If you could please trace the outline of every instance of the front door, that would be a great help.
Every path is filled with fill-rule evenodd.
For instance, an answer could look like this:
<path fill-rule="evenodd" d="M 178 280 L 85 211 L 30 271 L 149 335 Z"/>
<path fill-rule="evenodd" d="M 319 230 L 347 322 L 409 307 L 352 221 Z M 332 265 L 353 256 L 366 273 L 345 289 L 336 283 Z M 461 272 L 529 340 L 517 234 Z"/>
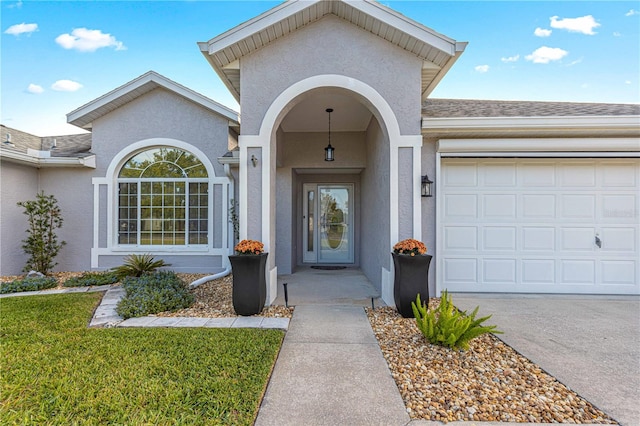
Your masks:
<path fill-rule="evenodd" d="M 353 184 L 303 184 L 303 263 L 354 263 L 353 196 Z"/>

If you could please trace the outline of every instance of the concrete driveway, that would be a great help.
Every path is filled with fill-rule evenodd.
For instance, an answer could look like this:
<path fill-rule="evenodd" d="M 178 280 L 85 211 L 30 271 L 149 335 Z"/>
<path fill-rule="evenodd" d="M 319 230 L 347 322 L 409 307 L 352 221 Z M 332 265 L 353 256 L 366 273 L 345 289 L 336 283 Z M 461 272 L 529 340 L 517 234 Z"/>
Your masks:
<path fill-rule="evenodd" d="M 452 294 L 453 302 L 458 308 L 469 311 L 480 305 L 480 316 L 493 314 L 487 324 L 496 324 L 505 334 L 497 336 L 570 388 L 625 426 L 640 426 L 640 298 L 635 296 L 623 297 L 559 295 L 540 295 Z"/>

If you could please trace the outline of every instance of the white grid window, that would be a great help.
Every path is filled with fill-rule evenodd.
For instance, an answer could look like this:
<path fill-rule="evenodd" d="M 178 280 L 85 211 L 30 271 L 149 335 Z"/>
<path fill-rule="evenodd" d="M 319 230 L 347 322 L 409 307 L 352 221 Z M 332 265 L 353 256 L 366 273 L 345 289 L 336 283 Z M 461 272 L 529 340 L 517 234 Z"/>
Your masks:
<path fill-rule="evenodd" d="M 126 162 L 120 171 L 118 178 L 118 241 L 119 245 L 166 246 L 206 245 L 208 241 L 208 177 L 205 167 L 197 157 L 185 150 L 169 147 L 147 149 L 135 155 Z"/>

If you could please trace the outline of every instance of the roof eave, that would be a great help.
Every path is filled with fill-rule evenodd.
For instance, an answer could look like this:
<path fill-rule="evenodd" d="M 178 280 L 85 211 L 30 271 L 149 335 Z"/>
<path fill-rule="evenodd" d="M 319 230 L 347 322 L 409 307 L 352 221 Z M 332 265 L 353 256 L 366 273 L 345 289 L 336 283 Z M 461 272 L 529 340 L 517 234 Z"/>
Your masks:
<path fill-rule="evenodd" d="M 84 157 L 49 157 L 43 158 L 20 152 L 2 149 L 0 152 L 0 158 L 1 160 L 23 165 L 31 166 L 37 168 L 43 168 L 64 167 L 68 168 L 73 167 L 77 167 L 96 168 L 96 156 L 95 154 Z"/>

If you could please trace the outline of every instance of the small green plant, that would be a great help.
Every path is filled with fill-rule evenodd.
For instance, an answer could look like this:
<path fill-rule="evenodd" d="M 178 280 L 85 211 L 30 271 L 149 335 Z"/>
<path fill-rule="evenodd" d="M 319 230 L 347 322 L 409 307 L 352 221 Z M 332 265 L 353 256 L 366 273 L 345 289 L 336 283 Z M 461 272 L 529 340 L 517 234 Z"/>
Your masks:
<path fill-rule="evenodd" d="M 139 277 L 127 277 L 122 281 L 122 285 L 126 292 L 125 296 L 118 304 L 116 308 L 116 312 L 125 319 L 168 311 L 173 311 L 191 306 L 194 301 L 194 296 L 189 292 L 187 287 L 179 278 L 176 274 L 170 271 L 161 271 L 153 274 L 149 274 Z"/>
<path fill-rule="evenodd" d="M 239 223 L 238 206 L 237 202 L 231 198 L 229 208 L 229 221 L 233 227 L 234 239 L 239 241 Z"/>
<path fill-rule="evenodd" d="M 125 257 L 123 265 L 113 268 L 112 270 L 116 275 L 119 280 L 126 277 L 140 277 L 145 274 L 149 274 L 155 272 L 158 268 L 163 267 L 170 266 L 170 264 L 166 263 L 161 259 L 155 261 L 153 256 L 149 254 L 145 254 L 139 255 L 135 254 L 131 254 Z"/>
<path fill-rule="evenodd" d="M 486 333 L 502 334 L 495 328 L 498 326 L 481 326 L 483 322 L 489 319 L 491 315 L 475 319 L 479 306 L 470 314 L 458 311 L 453 304 L 451 298 L 446 290 L 442 294 L 439 307 L 429 311 L 426 303 L 420 301 L 420 294 L 416 296 L 416 301 L 411 304 L 418 328 L 430 343 L 456 349 L 467 350 L 472 339 Z"/>
<path fill-rule="evenodd" d="M 63 219 L 56 198 L 52 195 L 46 195 L 42 192 L 36 195 L 36 200 L 23 201 L 17 203 L 18 206 L 23 207 L 25 216 L 27 214 L 29 227 L 26 231 L 29 235 L 23 242 L 23 250 L 30 256 L 23 270 L 27 272 L 34 270 L 46 275 L 56 264 L 53 259 L 57 256 L 60 250 L 66 243 L 65 241 L 58 242 L 57 236 L 55 230 L 63 225 Z"/>
<path fill-rule="evenodd" d="M 10 282 L 1 284 L 0 289 L 0 294 L 42 290 L 57 287 L 58 281 L 52 277 L 32 277 L 30 278 L 19 279 Z"/>
<path fill-rule="evenodd" d="M 118 282 L 118 278 L 115 272 L 88 272 L 78 277 L 74 277 L 67 280 L 63 283 L 63 287 L 80 287 L 97 286 L 113 284 Z"/>

